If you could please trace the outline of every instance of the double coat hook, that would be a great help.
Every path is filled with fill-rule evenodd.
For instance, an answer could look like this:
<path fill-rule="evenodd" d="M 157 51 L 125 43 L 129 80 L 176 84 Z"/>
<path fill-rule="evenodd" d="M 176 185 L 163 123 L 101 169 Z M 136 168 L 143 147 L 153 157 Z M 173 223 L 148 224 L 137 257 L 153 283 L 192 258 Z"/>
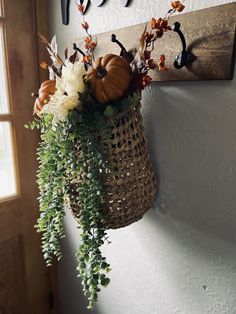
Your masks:
<path fill-rule="evenodd" d="M 174 66 L 176 69 L 180 69 L 184 67 L 185 66 L 190 64 L 196 60 L 196 56 L 195 56 L 190 52 L 186 50 L 186 41 L 184 36 L 181 30 L 180 29 L 181 25 L 179 22 L 175 22 L 172 26 L 172 30 L 178 34 L 180 38 L 182 45 L 182 50 L 176 57 L 174 62 Z"/>

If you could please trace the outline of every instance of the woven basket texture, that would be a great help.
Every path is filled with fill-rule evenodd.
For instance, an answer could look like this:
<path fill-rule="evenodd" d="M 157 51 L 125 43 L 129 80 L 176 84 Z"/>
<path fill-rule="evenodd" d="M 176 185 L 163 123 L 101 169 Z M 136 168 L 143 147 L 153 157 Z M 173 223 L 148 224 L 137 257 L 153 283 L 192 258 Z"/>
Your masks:
<path fill-rule="evenodd" d="M 146 138 L 144 134 L 143 122 L 140 109 L 142 105 L 139 103 L 109 120 L 112 127 L 112 136 L 110 141 L 101 140 L 102 149 L 112 168 L 112 175 L 108 174 L 104 175 L 103 180 L 107 193 L 107 208 L 108 214 L 106 228 L 114 229 L 127 226 L 141 219 L 146 211 L 152 206 L 156 196 L 157 189 L 154 171 L 150 162 Z M 79 222 L 79 208 L 72 206 L 71 209 L 75 217 Z"/>

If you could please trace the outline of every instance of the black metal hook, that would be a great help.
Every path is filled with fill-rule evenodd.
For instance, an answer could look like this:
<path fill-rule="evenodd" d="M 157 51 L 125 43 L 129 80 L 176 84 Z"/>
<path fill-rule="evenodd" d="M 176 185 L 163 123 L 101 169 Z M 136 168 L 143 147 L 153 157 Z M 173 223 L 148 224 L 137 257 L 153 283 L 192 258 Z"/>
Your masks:
<path fill-rule="evenodd" d="M 70 0 L 61 0 L 61 6 L 62 20 L 64 25 L 68 25 L 69 21 L 69 8 Z"/>
<path fill-rule="evenodd" d="M 195 61 L 196 60 L 196 56 L 194 56 L 190 51 L 189 53 L 186 49 L 186 41 L 184 36 L 181 30 L 180 29 L 181 25 L 179 22 L 175 22 L 172 26 L 172 30 L 176 32 L 179 36 L 182 44 L 182 50 L 176 57 L 174 63 L 175 68 L 180 69 L 185 66 Z"/>

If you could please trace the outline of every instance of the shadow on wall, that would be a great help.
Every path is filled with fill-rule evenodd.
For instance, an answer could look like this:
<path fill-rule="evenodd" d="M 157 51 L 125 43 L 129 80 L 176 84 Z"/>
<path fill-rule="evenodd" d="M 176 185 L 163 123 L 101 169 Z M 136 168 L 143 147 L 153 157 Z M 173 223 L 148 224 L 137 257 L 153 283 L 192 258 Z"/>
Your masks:
<path fill-rule="evenodd" d="M 80 314 L 77 308 L 86 309 L 87 304 L 83 294 L 81 282 L 77 276 L 77 270 L 76 272 L 77 262 L 75 255 L 76 253 L 75 248 L 79 246 L 78 239 L 79 235 L 79 231 L 77 227 L 77 224 L 73 218 L 70 211 L 66 209 L 65 223 L 64 224 L 66 236 L 61 242 L 61 245 L 63 253 L 63 258 L 60 260 L 58 269 L 59 277 L 58 287 L 59 291 L 59 305 L 60 313 L 76 313 Z M 88 311 L 88 313 L 95 313 L 92 311 Z M 68 226 L 70 226 L 70 230 L 68 230 Z"/>
<path fill-rule="evenodd" d="M 78 273 L 76 269 L 77 265 L 77 261 L 75 256 L 76 252 L 76 248 L 79 247 L 79 232 L 78 225 L 71 213 L 67 208 L 65 219 L 65 224 L 64 224 L 66 236 L 61 242 L 62 249 L 63 253 L 63 258 L 60 260 L 58 274 L 59 272 L 59 280 L 58 284 L 59 288 L 59 305 L 60 313 L 77 314 L 102 314 L 95 306 L 94 310 L 87 310 L 88 301 L 84 296 L 82 289 L 81 279 L 77 277 Z"/>
<path fill-rule="evenodd" d="M 62 245 L 63 249 L 63 257 L 59 264 L 59 271 L 63 271 L 63 281 L 59 279 L 59 297 L 60 295 L 59 303 L 60 313 L 78 313 L 78 303 L 81 309 L 85 309 L 87 304 L 85 299 L 83 296 L 82 286 L 80 281 L 77 277 L 76 266 L 77 268 L 76 262 L 75 253 L 70 241 L 68 239 L 63 241 Z M 88 312 L 89 314 L 94 312 Z M 60 278 L 62 275 L 60 273 Z M 65 270 L 68 269 L 68 271 Z"/>
<path fill-rule="evenodd" d="M 201 231 L 208 234 L 214 234 L 218 237 L 235 243 L 236 237 L 235 229 L 236 221 L 236 123 L 236 110 L 235 95 L 236 79 L 233 81 L 206 82 L 162 83 L 158 87 L 158 83 L 154 83 L 152 89 L 144 93 L 143 104 L 145 128 L 148 138 L 152 159 L 159 176 L 159 193 L 157 201 L 157 209 L 171 217 L 191 225 Z"/>

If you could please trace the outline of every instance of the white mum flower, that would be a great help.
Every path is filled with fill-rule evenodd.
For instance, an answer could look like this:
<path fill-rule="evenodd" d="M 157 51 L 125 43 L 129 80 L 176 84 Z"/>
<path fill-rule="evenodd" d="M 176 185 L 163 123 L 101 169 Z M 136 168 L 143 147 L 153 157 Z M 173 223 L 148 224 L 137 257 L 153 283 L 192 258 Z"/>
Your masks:
<path fill-rule="evenodd" d="M 57 77 L 56 82 L 56 90 L 55 94 L 51 97 L 49 102 L 44 106 L 41 112 L 44 113 L 53 114 L 54 118 L 53 119 L 53 124 L 54 124 L 61 120 L 65 119 L 69 112 L 69 110 L 73 110 L 74 108 L 79 107 L 80 103 L 79 93 L 83 93 L 85 89 L 84 79 L 83 78 L 85 71 L 83 64 L 79 60 L 73 64 L 71 62 L 67 62 L 65 66 L 63 66 L 62 70 L 62 74 L 61 78 Z"/>
<path fill-rule="evenodd" d="M 85 88 L 83 77 L 85 73 L 84 65 L 79 61 L 78 61 L 73 64 L 71 62 L 67 62 L 66 66 L 62 68 L 62 77 L 66 85 L 66 91 L 69 95 L 72 93 L 76 92 L 83 93 Z"/>

